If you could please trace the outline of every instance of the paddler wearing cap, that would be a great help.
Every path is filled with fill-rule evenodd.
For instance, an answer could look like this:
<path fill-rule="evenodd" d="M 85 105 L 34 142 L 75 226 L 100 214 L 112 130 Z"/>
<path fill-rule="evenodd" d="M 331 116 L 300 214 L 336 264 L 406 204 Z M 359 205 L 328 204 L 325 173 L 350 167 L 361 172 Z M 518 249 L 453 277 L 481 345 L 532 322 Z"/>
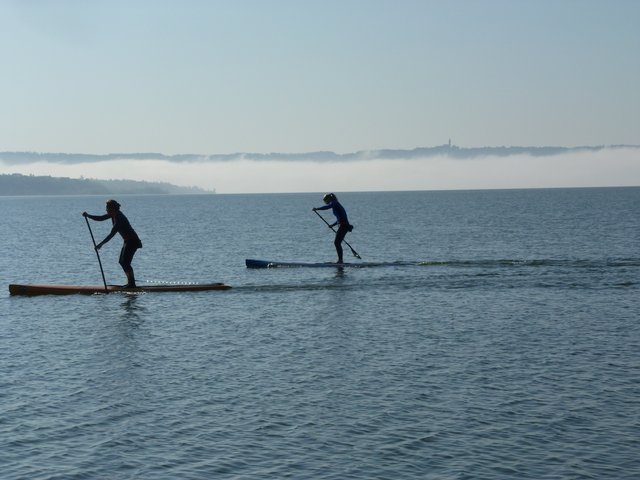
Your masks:
<path fill-rule="evenodd" d="M 136 288 L 134 272 L 131 264 L 137 249 L 142 248 L 142 244 L 137 234 L 130 224 L 128 219 L 120 210 L 120 204 L 115 200 L 111 199 L 106 202 L 106 209 L 107 213 L 104 215 L 90 215 L 86 211 L 81 214 L 85 217 L 97 221 L 112 220 L 113 228 L 103 241 L 96 245 L 96 250 L 98 250 L 118 233 L 122 236 L 124 242 L 120 253 L 119 262 L 127 278 L 127 283 L 123 288 Z"/>
<path fill-rule="evenodd" d="M 346 211 L 337 198 L 335 194 L 331 193 L 324 195 L 323 200 L 325 205 L 321 207 L 314 207 L 312 211 L 332 209 L 337 221 L 329 226 L 330 228 L 338 225 L 338 229 L 335 236 L 334 243 L 338 257 L 338 263 L 343 263 L 343 252 L 342 243 L 347 233 L 353 230 L 353 226 L 349 224 L 348 217 Z"/>

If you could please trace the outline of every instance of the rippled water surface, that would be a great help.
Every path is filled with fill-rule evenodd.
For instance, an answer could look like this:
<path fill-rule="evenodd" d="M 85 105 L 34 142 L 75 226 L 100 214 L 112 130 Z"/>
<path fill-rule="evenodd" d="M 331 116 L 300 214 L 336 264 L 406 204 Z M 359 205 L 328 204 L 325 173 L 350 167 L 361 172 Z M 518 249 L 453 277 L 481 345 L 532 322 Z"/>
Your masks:
<path fill-rule="evenodd" d="M 640 188 L 604 189 L 339 194 L 356 228 L 346 238 L 367 262 L 403 262 L 399 265 L 367 268 L 305 268 L 245 269 L 244 258 L 318 262 L 335 260 L 331 233 L 310 209 L 321 204 L 321 194 L 176 196 L 124 196 L 117 199 L 145 244 L 133 261 L 140 282 L 225 282 L 235 287 L 229 291 L 165 294 L 9 297 L 8 283 L 100 284 L 102 279 L 82 210 L 101 214 L 106 197 L 0 197 L 3 293 L 0 297 L 0 473 L 2 479 L 225 479 L 303 478 L 318 479 L 635 479 L 640 477 L 640 217 Z M 107 282 L 125 283 L 117 261 L 121 241 L 116 237 L 100 251 Z M 107 223 L 90 224 L 99 241 L 110 231 Z"/>

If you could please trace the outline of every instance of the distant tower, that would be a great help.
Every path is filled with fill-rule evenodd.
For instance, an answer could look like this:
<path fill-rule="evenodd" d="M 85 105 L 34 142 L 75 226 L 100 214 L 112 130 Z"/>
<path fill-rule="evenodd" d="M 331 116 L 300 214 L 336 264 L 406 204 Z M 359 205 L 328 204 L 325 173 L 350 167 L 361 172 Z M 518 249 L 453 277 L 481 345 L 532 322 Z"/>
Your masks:
<path fill-rule="evenodd" d="M 449 150 L 451 147 L 451 140 L 449 137 L 448 146 Z"/>

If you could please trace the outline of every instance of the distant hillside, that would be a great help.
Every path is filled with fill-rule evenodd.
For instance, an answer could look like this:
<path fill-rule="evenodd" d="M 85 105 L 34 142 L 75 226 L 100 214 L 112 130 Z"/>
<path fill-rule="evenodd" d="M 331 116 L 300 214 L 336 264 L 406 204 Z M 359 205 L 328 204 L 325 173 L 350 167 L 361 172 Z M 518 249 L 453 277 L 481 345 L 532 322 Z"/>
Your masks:
<path fill-rule="evenodd" d="M 128 194 L 212 194 L 216 191 L 209 191 L 196 187 L 182 187 L 166 183 L 126 180 L 75 179 L 63 177 L 39 176 L 15 174 L 0 174 L 0 196 L 36 195 L 105 195 Z"/>
<path fill-rule="evenodd" d="M 585 152 L 598 152 L 604 150 L 629 149 L 640 149 L 640 145 L 609 145 L 565 147 L 559 146 L 507 146 L 485 147 L 460 147 L 449 143 L 443 145 L 410 149 L 394 149 L 364 150 L 341 154 L 330 151 L 324 151 L 293 153 L 240 153 L 204 155 L 194 154 L 167 155 L 160 153 L 134 153 L 88 154 L 22 152 L 0 152 L 0 162 L 9 165 L 24 165 L 34 163 L 77 164 L 125 160 L 134 160 L 141 161 L 158 160 L 176 163 L 190 163 L 224 162 L 238 160 L 265 161 L 301 161 L 324 162 L 349 161 L 366 161 L 374 159 L 419 159 L 446 156 L 459 159 L 470 159 L 491 156 L 506 157 L 516 155 L 528 155 L 536 157 Z"/>

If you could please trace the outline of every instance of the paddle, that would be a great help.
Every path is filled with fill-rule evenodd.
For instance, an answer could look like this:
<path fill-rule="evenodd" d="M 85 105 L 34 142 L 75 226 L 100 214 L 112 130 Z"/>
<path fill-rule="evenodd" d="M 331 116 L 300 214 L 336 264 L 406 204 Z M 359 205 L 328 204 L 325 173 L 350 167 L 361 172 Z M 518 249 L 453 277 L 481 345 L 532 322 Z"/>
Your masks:
<path fill-rule="evenodd" d="M 108 290 L 104 273 L 96 243 L 87 217 L 85 216 L 85 220 L 90 233 L 91 237 L 98 260 L 103 280 L 103 282 L 105 289 L 105 293 L 108 293 Z"/>
<path fill-rule="evenodd" d="M 361 259 L 361 257 L 346 240 L 343 239 L 343 241 L 350 249 L 352 253 L 356 258 Z M 337 231 L 325 220 L 323 216 L 319 214 L 316 210 L 313 210 L 323 221 L 330 228 L 335 232 Z"/>

